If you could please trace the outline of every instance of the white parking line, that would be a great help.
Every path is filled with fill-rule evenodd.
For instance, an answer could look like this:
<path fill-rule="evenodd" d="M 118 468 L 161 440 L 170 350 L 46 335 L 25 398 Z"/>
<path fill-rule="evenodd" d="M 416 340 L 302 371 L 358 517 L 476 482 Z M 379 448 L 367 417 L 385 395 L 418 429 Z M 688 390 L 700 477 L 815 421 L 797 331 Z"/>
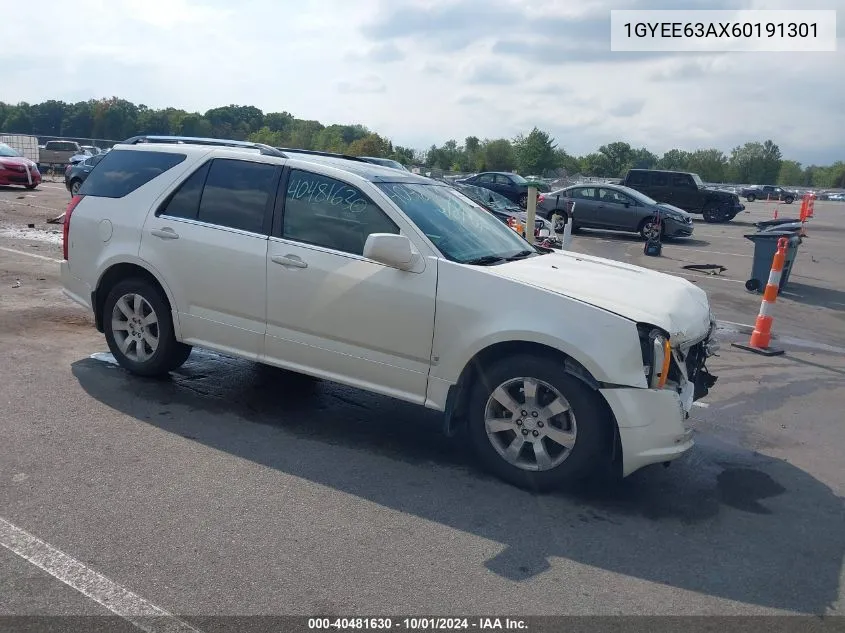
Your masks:
<path fill-rule="evenodd" d="M 192 626 L 91 569 L 82 563 L 29 533 L 0 518 L 0 545 L 121 617 L 147 633 L 175 633 L 202 633 Z"/>
<path fill-rule="evenodd" d="M 56 263 L 60 263 L 64 260 L 60 260 L 38 254 L 0 246 L 0 251 L 4 251 L 7 252 L 26 256 L 48 261 Z"/>

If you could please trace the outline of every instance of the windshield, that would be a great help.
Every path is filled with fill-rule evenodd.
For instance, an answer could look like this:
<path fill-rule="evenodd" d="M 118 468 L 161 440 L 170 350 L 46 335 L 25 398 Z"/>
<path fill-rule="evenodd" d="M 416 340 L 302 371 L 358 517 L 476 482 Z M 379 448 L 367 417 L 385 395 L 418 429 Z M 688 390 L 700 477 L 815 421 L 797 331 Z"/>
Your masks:
<path fill-rule="evenodd" d="M 0 144 L 0 156 L 7 157 L 21 157 L 22 155 L 18 152 L 9 146 L 4 144 Z"/>
<path fill-rule="evenodd" d="M 455 187 L 474 201 L 493 209 L 502 210 L 511 210 L 522 211 L 517 205 L 502 195 L 479 186 L 456 183 Z"/>
<path fill-rule="evenodd" d="M 637 190 L 630 188 L 624 188 L 624 193 L 642 204 L 647 205 L 653 205 L 658 204 L 657 201 L 644 194 Z"/>
<path fill-rule="evenodd" d="M 520 184 L 527 184 L 528 182 L 526 179 L 519 175 L 515 173 L 511 173 L 513 174 L 509 174 L 515 183 Z"/>
<path fill-rule="evenodd" d="M 506 259 L 526 252 L 537 253 L 535 249 L 513 230 L 460 192 L 447 185 L 427 184 L 375 183 L 379 188 L 421 229 L 447 259 L 461 263 L 468 263 L 485 258 L 495 258 Z"/>

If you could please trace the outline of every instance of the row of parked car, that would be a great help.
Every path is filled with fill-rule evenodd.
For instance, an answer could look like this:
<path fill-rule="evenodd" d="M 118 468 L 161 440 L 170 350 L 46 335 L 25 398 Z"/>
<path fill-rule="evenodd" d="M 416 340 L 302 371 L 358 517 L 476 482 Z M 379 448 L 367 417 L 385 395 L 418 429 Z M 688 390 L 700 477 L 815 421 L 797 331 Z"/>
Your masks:
<path fill-rule="evenodd" d="M 572 221 L 572 229 L 593 228 L 637 232 L 645 239 L 651 239 L 659 235 L 666 237 L 690 237 L 693 232 L 692 214 L 701 214 L 707 223 L 730 222 L 744 207 L 736 194 L 705 185 L 696 173 L 659 170 L 631 169 L 619 184 L 579 183 L 553 191 L 541 185 L 537 186 L 537 215 L 555 223 L 554 230 L 561 231 L 567 222 Z M 456 180 L 455 185 L 486 188 L 506 198 L 523 209 L 527 207 L 529 181 L 516 174 L 505 172 L 484 172 L 465 178 Z"/>

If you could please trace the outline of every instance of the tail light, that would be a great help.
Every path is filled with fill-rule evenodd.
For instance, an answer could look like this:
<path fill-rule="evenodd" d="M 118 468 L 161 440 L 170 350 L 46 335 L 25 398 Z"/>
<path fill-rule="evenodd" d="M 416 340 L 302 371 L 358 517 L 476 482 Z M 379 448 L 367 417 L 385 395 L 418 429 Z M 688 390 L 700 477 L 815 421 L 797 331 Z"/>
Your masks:
<path fill-rule="evenodd" d="M 542 194 L 538 194 L 537 199 L 537 203 L 539 204 L 544 202 L 545 200 L 545 196 Z"/>
<path fill-rule="evenodd" d="M 74 210 L 84 196 L 80 195 L 75 195 L 66 208 L 63 227 L 63 256 L 64 260 L 68 260 L 69 240 L 69 229 L 71 217 Z"/>

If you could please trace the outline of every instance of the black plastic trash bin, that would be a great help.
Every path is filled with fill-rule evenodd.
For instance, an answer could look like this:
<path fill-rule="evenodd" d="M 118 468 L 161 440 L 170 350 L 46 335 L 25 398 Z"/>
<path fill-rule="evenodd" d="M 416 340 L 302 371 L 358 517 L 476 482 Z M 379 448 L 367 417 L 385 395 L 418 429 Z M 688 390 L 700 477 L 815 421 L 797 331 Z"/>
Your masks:
<path fill-rule="evenodd" d="M 765 230 L 752 234 L 748 234 L 744 236 L 755 244 L 751 276 L 746 282 L 745 287 L 750 291 L 761 292 L 767 284 L 773 261 L 777 248 L 779 239 L 784 236 L 788 241 L 786 256 L 779 286 L 779 292 L 783 290 L 788 282 L 794 260 L 797 254 L 798 247 L 801 242 L 801 238 L 796 231 L 785 231 Z"/>

